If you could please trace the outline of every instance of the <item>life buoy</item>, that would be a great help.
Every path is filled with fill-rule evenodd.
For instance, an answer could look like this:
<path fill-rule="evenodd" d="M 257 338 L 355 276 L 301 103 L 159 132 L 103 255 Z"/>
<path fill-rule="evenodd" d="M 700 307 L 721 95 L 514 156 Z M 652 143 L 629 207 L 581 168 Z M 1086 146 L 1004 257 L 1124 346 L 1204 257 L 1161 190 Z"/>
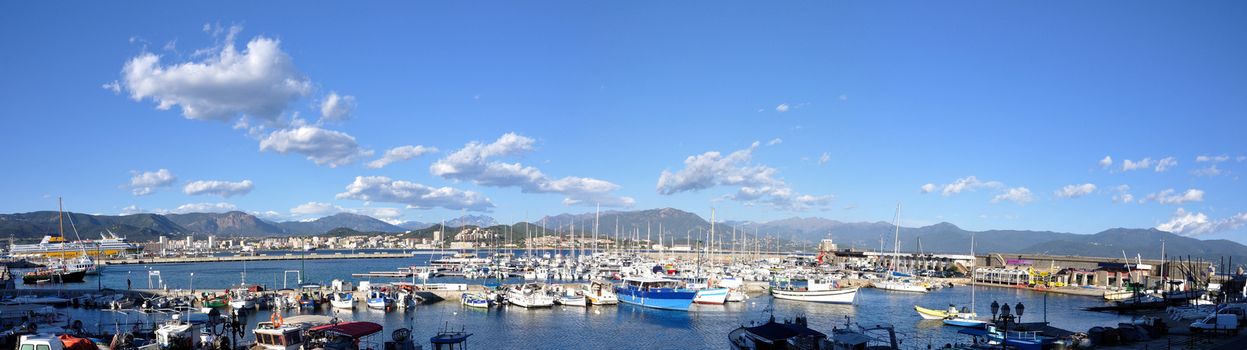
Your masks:
<path fill-rule="evenodd" d="M 270 318 L 270 322 L 273 326 L 275 328 L 279 328 L 284 322 L 284 318 L 278 313 L 275 312 L 271 314 Z"/>

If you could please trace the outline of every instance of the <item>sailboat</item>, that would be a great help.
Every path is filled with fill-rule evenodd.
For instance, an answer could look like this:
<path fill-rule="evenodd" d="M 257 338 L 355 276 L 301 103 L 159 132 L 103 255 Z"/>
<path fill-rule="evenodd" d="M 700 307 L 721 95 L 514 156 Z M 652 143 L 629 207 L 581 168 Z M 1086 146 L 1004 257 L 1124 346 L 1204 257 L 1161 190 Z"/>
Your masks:
<path fill-rule="evenodd" d="M 923 282 L 911 280 L 911 275 L 902 273 L 896 270 L 896 266 L 899 261 L 899 239 L 900 217 L 901 205 L 898 203 L 894 220 L 895 231 L 894 234 L 894 250 L 892 258 L 892 263 L 889 267 L 887 276 L 883 279 L 871 283 L 876 288 L 886 290 L 908 292 L 925 293 L 929 291 L 929 287 Z"/>
<path fill-rule="evenodd" d="M 987 321 L 977 319 L 977 315 L 974 311 L 975 303 L 975 284 L 971 279 L 971 292 L 970 311 L 967 313 L 958 313 L 944 319 L 943 323 L 949 325 L 963 327 L 981 328 L 986 326 Z M 975 243 L 974 238 L 972 234 L 971 239 L 971 249 L 970 247 L 971 263 L 970 272 L 973 274 L 977 260 L 974 254 L 974 247 Z"/>

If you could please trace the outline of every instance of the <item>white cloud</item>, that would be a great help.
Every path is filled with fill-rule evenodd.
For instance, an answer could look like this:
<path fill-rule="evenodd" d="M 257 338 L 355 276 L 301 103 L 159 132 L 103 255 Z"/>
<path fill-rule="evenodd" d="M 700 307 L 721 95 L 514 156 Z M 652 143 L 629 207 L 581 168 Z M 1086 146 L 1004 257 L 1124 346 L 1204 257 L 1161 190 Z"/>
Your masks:
<path fill-rule="evenodd" d="M 1001 201 L 1011 201 L 1021 205 L 1023 205 L 1034 200 L 1031 191 L 1025 187 L 1018 187 L 1005 190 L 1004 192 L 995 196 L 992 200 L 993 203 L 997 203 Z"/>
<path fill-rule="evenodd" d="M 965 178 L 960 178 L 951 183 L 943 185 L 941 195 L 944 196 L 950 196 L 965 191 L 973 191 L 982 188 L 1000 188 L 1004 186 L 1003 183 L 996 181 L 982 181 L 973 176 L 969 176 Z"/>
<path fill-rule="evenodd" d="M 1217 155 L 1213 156 L 1205 155 L 1198 155 L 1195 160 L 1197 162 L 1211 162 L 1215 163 L 1228 161 L 1231 158 L 1227 155 Z"/>
<path fill-rule="evenodd" d="M 818 160 L 818 164 L 823 165 L 821 164 L 825 164 L 830 161 L 830 156 L 828 152 L 823 152 L 820 156 Z"/>
<path fill-rule="evenodd" d="M 788 210 L 803 210 L 813 207 L 826 206 L 831 201 L 832 195 L 818 196 L 796 193 L 785 181 L 775 178 L 779 170 L 763 165 L 751 165 L 752 152 L 759 147 L 759 143 L 755 142 L 748 148 L 735 151 L 725 156 L 715 151 L 687 157 L 684 162 L 685 168 L 675 172 L 665 170 L 661 173 L 657 185 L 658 194 L 669 195 L 682 192 L 702 190 L 718 186 L 733 186 L 738 187 L 736 194 L 727 195 L 726 198 L 745 202 L 747 205 L 755 203 L 769 204 L 777 208 Z"/>
<path fill-rule="evenodd" d="M 1226 170 L 1220 170 L 1215 163 L 1205 168 L 1201 168 L 1190 171 L 1194 176 L 1204 176 L 1213 177 L 1218 176 L 1224 174 L 1230 174 L 1230 171 Z"/>
<path fill-rule="evenodd" d="M 1167 157 L 1158 161 L 1154 171 L 1159 172 L 1163 172 L 1174 166 L 1178 164 L 1177 160 L 1173 157 Z"/>
<path fill-rule="evenodd" d="M 772 146 L 777 145 L 782 143 L 784 141 L 780 138 L 775 138 L 767 142 L 768 147 L 769 146 Z"/>
<path fill-rule="evenodd" d="M 357 104 L 354 96 L 348 95 L 339 95 L 332 90 L 324 99 L 320 106 L 322 120 L 329 121 L 344 121 L 350 119 Z"/>
<path fill-rule="evenodd" d="M 142 213 L 145 211 L 136 205 L 134 205 L 133 204 L 126 207 L 121 210 L 120 215 L 129 215 Z"/>
<path fill-rule="evenodd" d="M 340 213 L 349 213 L 369 216 L 386 222 L 392 224 L 398 224 L 403 222 L 402 218 L 404 214 L 400 208 L 380 207 L 345 208 L 327 203 L 313 201 L 301 204 L 289 210 L 293 216 L 302 217 L 321 217 L 328 216 Z"/>
<path fill-rule="evenodd" d="M 437 152 L 439 149 L 432 147 L 426 147 L 422 145 L 406 145 L 404 146 L 396 147 L 386 151 L 382 158 L 373 161 L 366 164 L 370 168 L 377 169 L 382 168 L 389 164 L 409 160 L 422 155 Z"/>
<path fill-rule="evenodd" d="M 1129 204 L 1134 202 L 1135 198 L 1133 195 L 1128 192 L 1130 190 L 1130 186 L 1124 184 L 1116 187 L 1115 189 L 1117 193 L 1112 198 L 1113 203 L 1122 203 Z"/>
<path fill-rule="evenodd" d="M 1195 212 L 1187 212 L 1182 208 L 1178 208 L 1169 221 L 1159 224 L 1155 228 L 1159 230 L 1187 236 L 1193 236 L 1228 231 L 1237 229 L 1247 223 L 1247 212 L 1241 212 L 1227 218 L 1216 220 L 1210 220 L 1208 216 L 1203 213 Z"/>
<path fill-rule="evenodd" d="M 289 212 L 294 215 L 301 216 L 321 216 L 330 215 L 341 211 L 341 208 L 328 203 L 318 202 L 310 202 L 304 203 L 290 209 Z"/>
<path fill-rule="evenodd" d="M 183 189 L 184 193 L 188 195 L 195 195 L 210 194 L 222 196 L 227 198 L 234 195 L 244 195 L 250 192 L 253 188 L 253 182 L 250 180 L 244 180 L 240 182 L 234 182 L 210 180 L 211 181 L 194 181 L 186 184 Z"/>
<path fill-rule="evenodd" d="M 155 213 L 164 214 L 207 213 L 219 213 L 238 210 L 236 206 L 230 203 L 222 202 L 216 203 L 190 203 L 181 205 L 172 210 L 156 210 Z"/>
<path fill-rule="evenodd" d="M 1085 183 L 1083 184 L 1075 184 L 1067 185 L 1055 192 L 1058 197 L 1067 198 L 1077 198 L 1091 193 L 1095 191 L 1096 185 L 1089 183 Z"/>
<path fill-rule="evenodd" d="M 1179 194 L 1173 189 L 1168 189 L 1155 193 L 1148 194 L 1142 201 L 1154 201 L 1163 204 L 1182 204 L 1190 202 L 1198 202 L 1203 201 L 1204 191 L 1191 188 Z"/>
<path fill-rule="evenodd" d="M 240 29 L 232 27 L 222 46 L 198 51 L 195 56 L 207 56 L 202 60 L 163 65 L 159 55 L 145 52 L 130 59 L 122 68 L 122 83 L 132 99 L 139 101 L 150 99 L 157 103 L 157 109 L 164 110 L 177 106 L 181 109 L 183 116 L 190 119 L 228 121 L 243 115 L 270 121 L 276 121 L 292 102 L 308 94 L 312 88 L 312 83 L 295 69 L 292 58 L 280 48 L 280 41 L 260 36 L 249 41 L 242 52 L 235 48 L 234 37 Z"/>
<path fill-rule="evenodd" d="M 1241 162 L 1247 160 L 1247 156 L 1241 155 L 1236 157 L 1236 161 Z"/>
<path fill-rule="evenodd" d="M 468 143 L 462 148 L 434 162 L 430 167 L 430 173 L 448 179 L 470 181 L 477 185 L 495 187 L 517 187 L 526 193 L 558 193 L 565 196 L 563 203 L 568 204 L 593 205 L 597 204 L 614 207 L 629 207 L 635 204 L 634 198 L 617 196 L 611 194 L 620 186 L 604 180 L 572 176 L 556 179 L 549 178 L 537 168 L 516 163 L 507 163 L 495 160 L 494 158 L 516 155 L 533 150 L 534 139 L 513 133 L 506 133 L 492 143 L 487 144 L 475 141 Z"/>
<path fill-rule="evenodd" d="M 1122 161 L 1122 171 L 1128 171 L 1142 169 L 1150 168 L 1154 162 L 1151 158 L 1145 158 L 1136 162 L 1128 159 Z"/>
<path fill-rule="evenodd" d="M 1113 159 L 1109 156 L 1106 155 L 1105 157 L 1098 162 L 1101 167 L 1106 169 L 1110 167 L 1113 163 Z"/>
<path fill-rule="evenodd" d="M 157 188 L 170 186 L 176 181 L 176 177 L 172 175 L 170 171 L 162 168 L 154 172 L 133 172 L 128 187 L 132 189 L 132 193 L 137 196 L 147 195 L 153 193 Z"/>
<path fill-rule="evenodd" d="M 120 81 L 115 80 L 114 81 L 103 84 L 101 87 L 110 91 L 114 93 L 115 94 L 120 94 L 122 88 L 119 82 Z"/>
<path fill-rule="evenodd" d="M 339 131 L 329 130 L 314 126 L 299 126 L 291 128 L 274 131 L 261 140 L 259 145 L 261 151 L 274 151 L 282 154 L 291 153 L 296 153 L 304 155 L 318 165 L 326 165 L 332 168 L 352 163 L 363 157 L 371 156 L 374 151 L 361 149 L 354 137 Z"/>
<path fill-rule="evenodd" d="M 279 212 L 271 210 L 266 211 L 252 211 L 248 213 L 259 218 L 272 221 L 281 221 L 289 219 L 289 217 Z"/>
<path fill-rule="evenodd" d="M 929 183 L 922 185 L 920 188 L 922 193 L 924 194 L 933 192 L 938 187 L 933 183 Z"/>
<path fill-rule="evenodd" d="M 782 103 L 775 107 L 776 112 L 786 112 L 790 110 L 790 106 L 786 103 Z"/>
<path fill-rule="evenodd" d="M 353 182 L 346 186 L 346 191 L 336 195 L 336 199 L 351 199 L 372 202 L 381 202 L 405 204 L 410 207 L 423 209 L 437 207 L 455 210 L 463 209 L 477 211 L 485 211 L 494 206 L 490 199 L 476 192 L 456 189 L 448 187 L 435 188 L 412 182 L 400 180 L 395 180 L 382 176 L 357 176 Z"/>

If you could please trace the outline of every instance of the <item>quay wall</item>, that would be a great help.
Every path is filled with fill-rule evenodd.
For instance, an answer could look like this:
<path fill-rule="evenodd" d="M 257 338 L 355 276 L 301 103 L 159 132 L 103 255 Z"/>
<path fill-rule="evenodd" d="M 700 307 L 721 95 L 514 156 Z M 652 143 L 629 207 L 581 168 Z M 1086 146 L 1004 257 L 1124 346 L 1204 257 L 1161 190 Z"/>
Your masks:
<path fill-rule="evenodd" d="M 281 260 L 316 260 L 339 259 L 378 259 L 407 258 L 412 257 L 413 253 L 400 253 L 378 252 L 376 253 L 356 253 L 352 254 L 346 253 L 319 254 L 315 253 L 301 254 L 290 253 L 279 255 L 270 255 L 262 254 L 251 256 L 219 256 L 197 257 L 161 257 L 103 260 L 102 263 L 106 265 L 137 264 L 187 263 L 226 262 Z"/>

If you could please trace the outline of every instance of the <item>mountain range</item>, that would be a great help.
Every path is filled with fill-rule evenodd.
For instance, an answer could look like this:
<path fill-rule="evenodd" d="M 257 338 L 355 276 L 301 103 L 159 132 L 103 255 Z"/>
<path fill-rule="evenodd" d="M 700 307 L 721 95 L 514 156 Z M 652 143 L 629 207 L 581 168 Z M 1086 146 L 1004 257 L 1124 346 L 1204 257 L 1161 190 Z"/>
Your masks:
<path fill-rule="evenodd" d="M 895 240 L 903 251 L 918 251 L 938 253 L 968 253 L 971 236 L 975 237 L 977 253 L 1022 253 L 1114 257 L 1139 255 L 1151 259 L 1160 258 L 1160 242 L 1164 241 L 1169 255 L 1216 259 L 1224 257 L 1240 260 L 1247 259 L 1247 246 L 1228 240 L 1201 240 L 1152 229 L 1115 228 L 1092 234 L 1080 234 L 1045 231 L 1003 230 L 969 231 L 947 222 L 921 227 L 897 227 L 887 222 L 844 222 L 818 217 L 794 217 L 761 223 L 744 221 L 723 221 L 716 223 L 717 236 L 729 242 L 734 237 L 739 241 L 755 242 L 756 236 L 769 237 L 799 249 L 812 250 L 815 243 L 824 238 L 831 238 L 842 248 L 891 251 Z M 66 212 L 64 227 L 67 237 L 74 239 L 74 227 L 82 238 L 94 238 L 107 230 L 135 241 L 148 241 L 162 235 L 174 237 L 190 234 L 201 235 L 248 236 L 321 235 L 339 229 L 334 235 L 347 235 L 354 232 L 378 234 L 406 233 L 407 237 L 429 238 L 441 223 L 404 222 L 397 225 L 364 215 L 341 213 L 312 220 L 276 222 L 264 220 L 243 212 L 233 211 L 224 213 L 97 215 Z M 704 236 L 710 227 L 709 221 L 693 213 L 671 208 L 612 212 L 548 215 L 531 223 L 500 224 L 492 217 L 481 215 L 450 218 L 445 221 L 452 233 L 459 225 L 481 227 L 498 232 L 505 231 L 522 240 L 530 229 L 535 234 L 567 234 L 574 227 L 578 235 L 592 235 L 597 220 L 597 232 L 604 237 L 636 234 L 658 240 L 660 226 L 668 243 L 673 239 L 681 243 L 690 237 Z M 28 213 L 0 214 L 0 237 L 10 236 L 26 243 L 60 231 L 55 210 Z"/>

